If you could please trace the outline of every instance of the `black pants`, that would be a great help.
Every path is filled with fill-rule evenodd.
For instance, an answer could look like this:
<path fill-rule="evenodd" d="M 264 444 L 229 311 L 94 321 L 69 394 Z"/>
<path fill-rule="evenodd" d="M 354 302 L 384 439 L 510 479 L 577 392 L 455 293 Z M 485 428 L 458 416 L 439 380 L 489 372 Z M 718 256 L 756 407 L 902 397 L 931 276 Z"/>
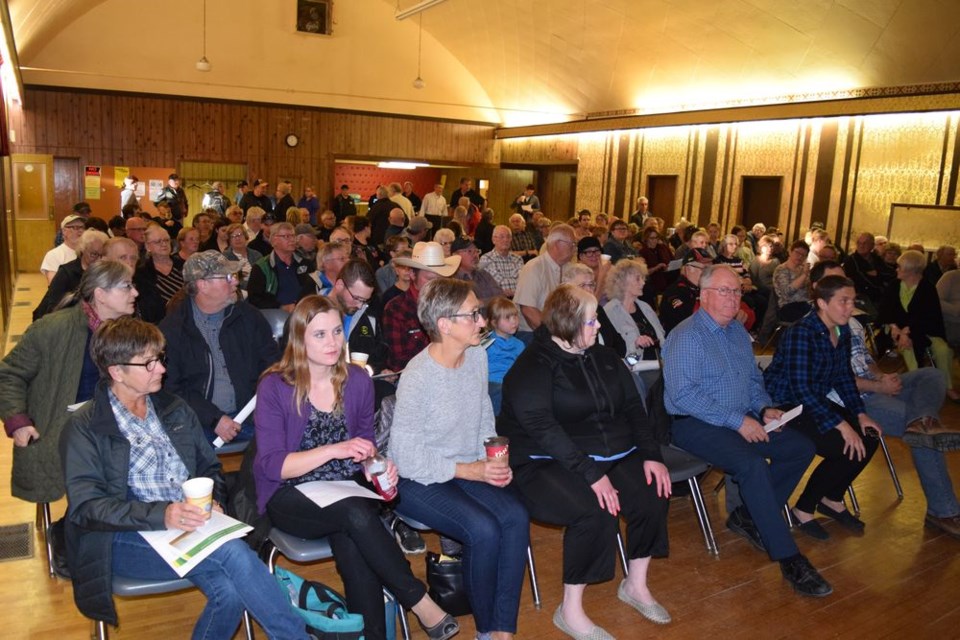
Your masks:
<path fill-rule="evenodd" d="M 587 584 L 608 581 L 614 577 L 616 558 L 616 533 L 620 520 L 600 507 L 596 495 L 585 480 L 553 460 L 531 461 L 515 469 L 515 482 L 532 519 L 565 527 L 563 546 L 563 584 Z M 614 463 L 607 463 L 605 473 L 619 493 L 621 512 L 627 523 L 627 551 L 629 559 L 666 556 L 669 550 L 667 528 L 668 499 L 657 496 L 655 485 L 647 485 L 644 474 L 643 461 L 637 453 Z"/>
<path fill-rule="evenodd" d="M 280 488 L 268 503 L 267 511 L 274 525 L 285 532 L 308 539 L 329 537 L 337 569 L 343 582 L 348 609 L 364 616 L 365 636 L 368 640 L 384 640 L 386 633 L 382 587 L 386 587 L 404 607 L 410 608 L 421 600 L 426 592 L 425 586 L 413 576 L 410 566 L 396 543 L 386 530 L 379 517 L 379 502 L 360 498 L 347 498 L 322 509 L 293 486 Z"/>
<path fill-rule="evenodd" d="M 832 404 L 833 409 L 841 414 L 863 439 L 866 453 L 863 460 L 852 460 L 843 452 L 844 442 L 840 433 L 835 427 L 824 433 L 820 431 L 816 422 L 807 414 L 802 414 L 788 424 L 788 428 L 794 428 L 815 443 L 817 455 L 823 458 L 810 476 L 804 489 L 797 501 L 796 508 L 807 513 L 813 513 L 820 500 L 825 497 L 833 501 L 842 501 L 847 488 L 867 465 L 879 446 L 879 439 L 871 436 L 863 436 L 856 417 L 838 405 Z"/>

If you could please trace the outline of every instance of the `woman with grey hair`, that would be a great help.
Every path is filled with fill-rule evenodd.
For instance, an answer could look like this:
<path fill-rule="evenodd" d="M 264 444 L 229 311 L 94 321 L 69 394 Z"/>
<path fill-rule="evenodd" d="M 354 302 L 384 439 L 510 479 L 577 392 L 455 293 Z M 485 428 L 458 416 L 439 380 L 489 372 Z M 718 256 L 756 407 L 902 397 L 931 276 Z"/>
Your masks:
<path fill-rule="evenodd" d="M 154 323 L 160 322 L 166 316 L 166 304 L 184 287 L 183 268 L 184 262 L 178 255 L 172 255 L 172 244 L 168 231 L 158 224 L 150 224 L 144 232 L 146 255 L 136 268 L 135 281 L 140 295 L 139 306 L 141 319 Z"/>
<path fill-rule="evenodd" d="M 656 349 L 665 339 L 664 330 L 654 310 L 645 302 L 640 299 L 646 281 L 647 271 L 645 263 L 638 259 L 623 259 L 615 265 L 608 276 L 606 286 L 609 301 L 603 308 L 610 321 L 624 340 L 628 354 L 636 353 L 644 360 L 657 360 Z"/>
<path fill-rule="evenodd" d="M 67 406 L 91 399 L 99 376 L 87 348 L 92 332 L 104 321 L 132 314 L 137 293 L 132 281 L 133 272 L 122 263 L 100 260 L 85 271 L 77 292 L 65 299 L 62 308 L 31 324 L 16 346 L 0 363 L 0 418 L 14 443 L 13 468 L 11 487 L 13 496 L 34 503 L 53 502 L 64 496 L 64 484 L 58 447 L 61 432 L 68 416 Z"/>
<path fill-rule="evenodd" d="M 117 615 L 110 587 L 112 575 L 149 580 L 175 580 L 177 573 L 140 535 L 141 531 L 176 530 L 190 533 L 205 525 L 213 510 L 221 511 L 226 492 L 218 460 L 209 445 L 196 415 L 182 399 L 161 389 L 165 359 L 163 334 L 154 326 L 137 319 L 123 318 L 106 322 L 93 335 L 90 345 L 91 357 L 102 380 L 89 403 L 72 415 L 62 441 L 64 475 L 67 487 L 66 538 L 76 604 L 85 616 L 117 625 Z M 270 638 L 308 639 L 303 620 L 291 609 L 288 598 L 262 562 L 243 540 L 233 539 L 220 546 L 183 576 L 209 597 L 193 630 L 193 639 L 232 639 L 245 608 L 253 614 Z M 181 484 L 192 478 L 210 479 L 214 503 L 206 509 L 185 500 Z"/>
<path fill-rule="evenodd" d="M 33 313 L 33 321 L 37 320 L 53 310 L 65 296 L 76 290 L 82 278 L 84 272 L 93 264 L 100 260 L 104 254 L 104 246 L 109 239 L 108 235 L 96 229 L 87 229 L 81 236 L 77 246 L 78 258 L 61 266 L 51 282 L 46 293 L 38 306 Z"/>
<path fill-rule="evenodd" d="M 953 387 L 951 371 L 953 351 L 946 342 L 946 333 L 940 300 L 935 286 L 922 277 L 926 261 L 924 255 L 917 251 L 907 250 L 897 259 L 897 281 L 890 285 L 884 295 L 879 313 L 879 321 L 886 326 L 890 337 L 906 363 L 908 370 L 914 371 L 929 352 L 936 367 L 944 374 L 947 385 L 947 396 L 954 402 L 960 401 L 960 394 Z"/>
<path fill-rule="evenodd" d="M 479 346 L 485 324 L 481 306 L 469 283 L 440 277 L 428 283 L 419 293 L 418 316 L 432 342 L 409 362 L 400 379 L 388 451 L 400 474 L 398 514 L 410 517 L 463 544 L 463 577 L 480 639 L 511 639 L 516 632 L 519 601 L 529 536 L 529 518 L 511 484 L 512 473 L 505 458 L 488 460 L 483 441 L 496 435 L 492 406 L 487 391 L 488 375 L 486 353 Z M 447 393 L 424 393 L 429 389 L 445 389 Z"/>

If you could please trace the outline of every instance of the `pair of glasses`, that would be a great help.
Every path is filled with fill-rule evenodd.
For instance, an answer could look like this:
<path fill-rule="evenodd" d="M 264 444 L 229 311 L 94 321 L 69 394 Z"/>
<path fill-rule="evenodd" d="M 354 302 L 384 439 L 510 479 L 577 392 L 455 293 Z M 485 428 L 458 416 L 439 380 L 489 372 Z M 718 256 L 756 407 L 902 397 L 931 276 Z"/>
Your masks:
<path fill-rule="evenodd" d="M 153 372 L 156 368 L 157 364 L 164 365 L 166 364 L 166 355 L 164 351 L 160 351 L 155 357 L 146 360 L 145 362 L 139 363 L 128 362 L 116 363 L 117 365 L 143 367 L 149 372 Z"/>
<path fill-rule="evenodd" d="M 88 251 L 84 253 L 88 257 L 93 260 L 98 260 L 102 258 L 103 258 L 104 254 L 99 252 Z"/>
<path fill-rule="evenodd" d="M 146 244 L 151 245 L 170 245 L 171 241 L 167 238 L 168 239 L 161 239 L 153 240 L 146 242 Z"/>
<path fill-rule="evenodd" d="M 601 250 L 599 249 L 589 249 L 582 252 L 581 251 L 581 255 L 583 255 L 596 256 L 601 254 Z"/>
<path fill-rule="evenodd" d="M 484 317 L 483 309 L 477 308 L 471 312 L 454 314 L 446 317 L 453 319 L 463 317 L 469 317 L 475 323 L 479 322 L 479 320 Z"/>
<path fill-rule="evenodd" d="M 295 238 L 295 235 L 291 234 L 278 234 L 271 237 L 274 238 L 286 240 L 289 240 Z"/>
<path fill-rule="evenodd" d="M 242 238 L 246 237 L 246 234 L 241 232 L 237 232 L 229 235 L 229 238 L 234 239 Z"/>
<path fill-rule="evenodd" d="M 580 288 L 587 290 L 595 290 L 598 284 L 594 281 L 588 281 L 590 282 L 585 282 L 579 285 Z"/>
<path fill-rule="evenodd" d="M 229 282 L 233 282 L 238 281 L 238 276 L 234 273 L 230 274 L 209 276 L 204 280 L 214 280 L 221 279 L 225 280 Z"/>
<path fill-rule="evenodd" d="M 133 282 L 121 282 L 114 286 L 109 288 L 114 289 L 120 289 L 129 291 L 137 288 Z"/>
<path fill-rule="evenodd" d="M 346 290 L 355 301 L 363 305 L 370 303 L 371 298 L 367 298 L 356 295 L 354 292 L 347 287 L 345 287 Z"/>
<path fill-rule="evenodd" d="M 583 324 L 586 326 L 593 328 L 597 327 L 599 323 L 599 321 L 598 317 L 595 317 L 590 320 L 585 321 Z"/>
<path fill-rule="evenodd" d="M 721 297 L 731 297 L 740 298 L 742 295 L 742 290 L 738 288 L 716 287 L 705 287 L 705 289 L 716 291 Z"/>

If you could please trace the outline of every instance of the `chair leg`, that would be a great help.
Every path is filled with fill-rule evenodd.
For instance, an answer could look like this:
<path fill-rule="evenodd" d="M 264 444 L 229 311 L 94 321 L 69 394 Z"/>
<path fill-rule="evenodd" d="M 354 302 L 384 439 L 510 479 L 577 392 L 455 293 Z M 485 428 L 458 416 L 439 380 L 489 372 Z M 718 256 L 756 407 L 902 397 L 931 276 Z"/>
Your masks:
<path fill-rule="evenodd" d="M 765 352 L 771 345 L 774 341 L 777 336 L 783 329 L 783 325 L 778 323 L 770 337 L 761 349 L 761 353 Z"/>
<path fill-rule="evenodd" d="M 53 545 L 49 535 L 50 528 L 52 523 L 50 504 L 46 502 L 37 503 L 37 522 L 45 545 L 49 577 L 53 578 L 56 576 L 53 566 L 54 562 L 53 557 Z"/>
<path fill-rule="evenodd" d="M 535 609 L 540 610 L 541 608 L 541 602 L 537 576 L 533 552 L 532 549 L 532 545 L 528 545 L 527 554 L 528 566 L 533 602 Z"/>
<path fill-rule="evenodd" d="M 243 615 L 243 620 L 245 636 L 246 640 L 254 640 L 255 638 L 252 621 L 249 611 L 244 608 Z"/>
<path fill-rule="evenodd" d="M 884 454 L 888 469 L 896 491 L 898 496 L 898 500 L 903 500 L 904 494 L 892 459 L 884 438 L 881 434 L 879 438 L 880 445 Z"/>
<path fill-rule="evenodd" d="M 407 611 L 399 602 L 394 595 L 385 588 L 384 587 L 383 593 L 386 598 L 394 603 L 401 628 L 401 636 L 403 640 L 410 640 L 410 632 L 407 617 Z"/>
<path fill-rule="evenodd" d="M 708 552 L 716 556 L 719 556 L 719 549 L 717 545 L 709 518 L 698 481 L 696 477 L 692 477 L 687 480 L 691 497 Z"/>
<path fill-rule="evenodd" d="M 108 630 L 106 622 L 101 620 L 96 620 L 98 621 L 94 621 L 94 632 L 93 634 L 96 640 L 108 640 Z"/>
<path fill-rule="evenodd" d="M 277 556 L 279 552 L 278 548 L 274 545 L 271 544 L 267 556 L 266 562 L 270 573 L 274 575 L 277 560 Z"/>
<path fill-rule="evenodd" d="M 726 481 L 726 477 L 724 474 L 715 486 L 713 492 L 715 495 L 719 493 L 721 489 L 723 489 L 725 485 Z"/>
<path fill-rule="evenodd" d="M 626 555 L 624 541 L 618 524 L 617 537 L 617 541 L 619 556 L 624 577 L 626 578 L 629 573 L 628 563 Z"/>
<path fill-rule="evenodd" d="M 795 528 L 796 524 L 793 517 L 791 510 L 788 504 L 785 504 L 783 507 L 784 516 L 788 526 L 791 529 Z"/>
<path fill-rule="evenodd" d="M 852 483 L 848 488 L 848 493 L 850 498 L 851 504 L 851 508 L 855 516 L 860 516 L 860 508 Z"/>

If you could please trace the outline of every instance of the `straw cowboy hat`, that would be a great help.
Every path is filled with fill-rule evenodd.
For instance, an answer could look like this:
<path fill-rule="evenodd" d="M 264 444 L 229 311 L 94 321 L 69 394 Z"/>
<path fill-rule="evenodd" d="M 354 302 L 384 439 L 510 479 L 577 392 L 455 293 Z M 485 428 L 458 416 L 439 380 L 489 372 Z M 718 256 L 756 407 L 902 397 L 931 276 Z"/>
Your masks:
<path fill-rule="evenodd" d="M 458 255 L 445 258 L 442 246 L 436 242 L 417 242 L 413 249 L 411 258 L 399 257 L 394 259 L 396 264 L 420 270 L 427 270 L 444 277 L 452 276 L 458 269 L 462 258 Z"/>

